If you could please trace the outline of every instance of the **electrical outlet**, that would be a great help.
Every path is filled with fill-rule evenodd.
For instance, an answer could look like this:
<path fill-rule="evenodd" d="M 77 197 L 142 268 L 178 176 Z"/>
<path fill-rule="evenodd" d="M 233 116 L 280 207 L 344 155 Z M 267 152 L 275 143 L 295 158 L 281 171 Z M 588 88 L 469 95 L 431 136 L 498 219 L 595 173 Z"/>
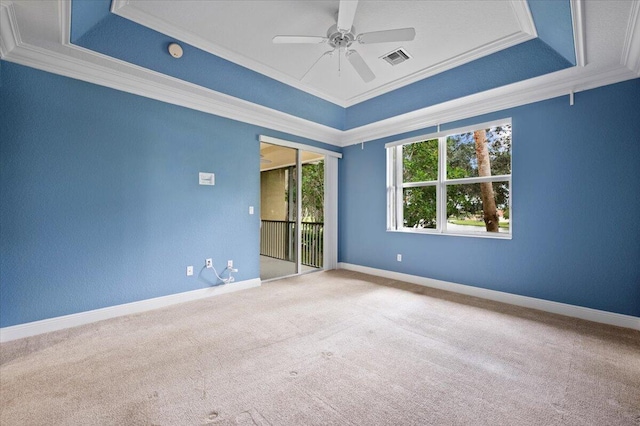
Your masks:
<path fill-rule="evenodd" d="M 402 254 L 397 254 L 397 260 L 398 262 L 402 262 Z"/>
<path fill-rule="evenodd" d="M 205 261 L 206 268 L 212 268 L 213 266 L 212 258 L 207 258 Z"/>
<path fill-rule="evenodd" d="M 233 260 L 228 260 L 227 264 L 227 268 L 233 268 Z"/>
<path fill-rule="evenodd" d="M 186 275 L 188 276 L 192 276 L 193 274 L 193 266 L 187 266 L 186 271 Z"/>

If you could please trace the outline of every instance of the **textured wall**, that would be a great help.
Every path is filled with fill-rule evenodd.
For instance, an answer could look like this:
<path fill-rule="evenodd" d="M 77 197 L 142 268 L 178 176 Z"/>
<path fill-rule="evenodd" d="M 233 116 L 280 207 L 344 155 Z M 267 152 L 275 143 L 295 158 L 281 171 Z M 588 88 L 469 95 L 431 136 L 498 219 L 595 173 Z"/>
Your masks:
<path fill-rule="evenodd" d="M 359 145 L 344 148 L 339 171 L 339 261 L 421 276 L 630 315 L 640 316 L 640 222 L 637 218 L 640 201 L 640 79 L 576 94 L 574 106 L 570 106 L 567 96 L 441 126 L 443 130 L 508 117 L 513 119 L 513 226 L 513 240 L 507 240 L 386 232 L 385 143 L 409 136 L 401 135 L 365 144 L 363 151 Z M 403 253 L 403 262 L 396 262 L 396 253 Z M 435 132 L 433 127 L 412 135 Z"/>
<path fill-rule="evenodd" d="M 87 83 L 3 62 L 0 95 L 0 322 L 1 327 L 207 287 L 216 281 L 209 270 L 197 275 L 208 256 L 220 271 L 231 258 L 238 269 L 237 280 L 259 277 L 259 133 L 331 149 L 322 144 Z M 198 186 L 199 171 L 216 173 L 216 186 Z M 195 277 L 186 277 L 185 267 L 194 264 Z M 255 216 L 248 215 L 248 206 L 255 205 Z"/>

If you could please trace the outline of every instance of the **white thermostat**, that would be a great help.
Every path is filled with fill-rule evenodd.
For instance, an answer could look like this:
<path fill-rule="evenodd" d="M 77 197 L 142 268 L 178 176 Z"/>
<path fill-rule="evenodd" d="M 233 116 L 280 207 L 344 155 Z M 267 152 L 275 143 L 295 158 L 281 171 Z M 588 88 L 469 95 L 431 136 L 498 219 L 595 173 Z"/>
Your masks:
<path fill-rule="evenodd" d="M 215 175 L 214 173 L 200 172 L 199 175 L 199 184 L 202 185 L 215 185 Z"/>

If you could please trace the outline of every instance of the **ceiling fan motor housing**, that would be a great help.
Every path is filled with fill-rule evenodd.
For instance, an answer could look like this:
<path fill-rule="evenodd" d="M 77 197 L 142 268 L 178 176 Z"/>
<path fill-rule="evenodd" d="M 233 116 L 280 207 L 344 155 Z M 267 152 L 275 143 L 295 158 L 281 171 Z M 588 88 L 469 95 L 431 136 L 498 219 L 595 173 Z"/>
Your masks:
<path fill-rule="evenodd" d="M 349 32 L 344 33 L 337 29 L 337 25 L 332 25 L 327 32 L 328 44 L 335 48 L 344 48 L 348 47 L 356 40 L 355 31 L 355 27 L 352 26 Z"/>

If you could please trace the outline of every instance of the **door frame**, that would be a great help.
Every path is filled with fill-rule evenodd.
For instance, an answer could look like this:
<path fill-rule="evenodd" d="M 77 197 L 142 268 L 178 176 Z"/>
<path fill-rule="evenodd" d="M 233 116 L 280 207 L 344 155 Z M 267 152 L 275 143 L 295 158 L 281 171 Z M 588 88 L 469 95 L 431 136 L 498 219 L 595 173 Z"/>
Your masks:
<path fill-rule="evenodd" d="M 324 186 L 324 221 L 323 244 L 323 270 L 337 269 L 338 221 L 338 159 L 343 158 L 341 153 L 328 150 L 304 144 L 281 139 L 264 135 L 259 135 L 259 142 L 296 149 L 297 181 L 302 183 L 302 171 L 300 153 L 306 151 L 325 155 Z M 301 269 L 301 239 L 297 238 L 296 270 L 300 273 Z M 300 229 L 302 210 L 302 202 L 297 202 L 296 229 Z M 297 185 L 297 200 L 301 200 L 302 185 Z"/>

